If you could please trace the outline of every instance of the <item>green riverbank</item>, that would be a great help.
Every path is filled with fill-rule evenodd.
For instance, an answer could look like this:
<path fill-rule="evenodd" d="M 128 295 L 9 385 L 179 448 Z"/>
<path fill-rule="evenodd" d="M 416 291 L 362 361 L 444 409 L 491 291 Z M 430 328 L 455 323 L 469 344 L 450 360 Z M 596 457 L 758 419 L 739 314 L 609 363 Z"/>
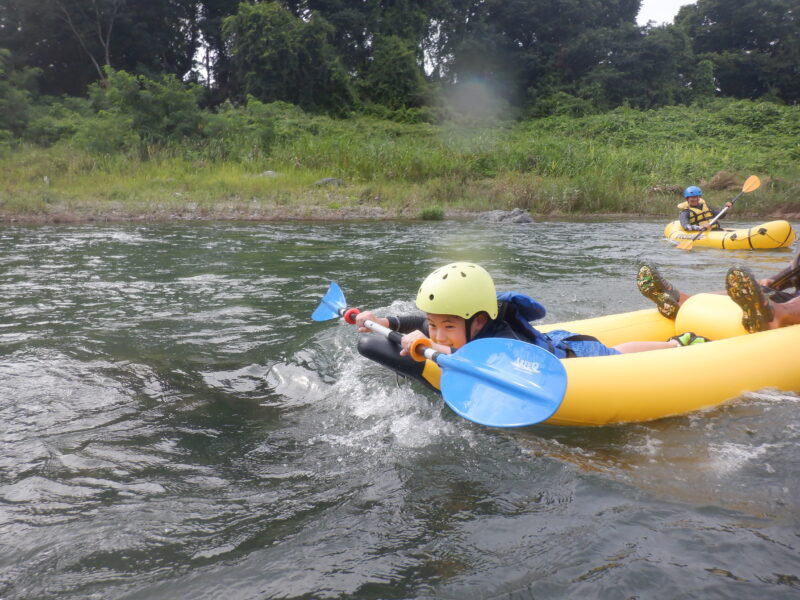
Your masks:
<path fill-rule="evenodd" d="M 713 207 L 736 195 L 746 177 L 754 173 L 762 179 L 762 187 L 738 201 L 735 212 L 743 216 L 800 218 L 800 109 L 767 103 L 720 101 L 706 107 L 672 107 L 643 112 L 627 109 L 578 118 L 562 116 L 521 122 L 471 123 L 434 125 L 425 123 L 404 124 L 361 117 L 341 120 L 307 114 L 289 105 L 269 105 L 268 132 L 218 128 L 212 137 L 169 147 L 140 145 L 114 152 L 100 152 L 73 138 L 49 146 L 7 143 L 0 153 L 0 218 L 4 222 L 70 222 L 119 220 L 212 219 L 322 219 L 441 218 L 488 210 L 522 208 L 537 216 L 612 214 L 674 216 L 684 186 L 698 184 Z"/>

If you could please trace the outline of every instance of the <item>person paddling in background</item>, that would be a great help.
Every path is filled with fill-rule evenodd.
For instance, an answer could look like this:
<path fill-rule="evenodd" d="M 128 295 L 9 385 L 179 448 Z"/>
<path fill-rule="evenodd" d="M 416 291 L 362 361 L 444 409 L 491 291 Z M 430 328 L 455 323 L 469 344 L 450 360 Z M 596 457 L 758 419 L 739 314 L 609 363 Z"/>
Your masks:
<path fill-rule="evenodd" d="M 742 323 L 745 329 L 751 333 L 800 323 L 800 250 L 787 267 L 771 277 L 758 281 L 748 268 L 740 266 L 730 268 L 726 275 L 726 291 L 712 292 L 718 294 L 727 294 L 743 311 Z M 659 312 L 667 318 L 675 319 L 680 307 L 690 296 L 678 290 L 660 274 L 654 266 L 645 263 L 640 266 L 637 276 L 637 287 L 645 297 L 656 303 Z"/>
<path fill-rule="evenodd" d="M 683 229 L 689 231 L 701 231 L 709 228 L 708 222 L 718 215 L 721 211 L 716 211 L 710 208 L 702 197 L 702 190 L 697 186 L 689 186 L 684 191 L 683 195 L 686 200 L 677 206 L 681 211 L 679 215 L 679 220 Z M 710 227 L 713 229 L 719 229 L 722 227 L 716 222 Z M 725 207 L 730 208 L 733 204 L 730 202 L 726 202 Z M 724 218 L 725 214 L 723 214 L 720 219 Z"/>
<path fill-rule="evenodd" d="M 426 316 L 401 316 L 379 317 L 372 311 L 360 312 L 355 320 L 360 332 L 370 331 L 363 324 L 368 319 L 391 329 L 406 334 L 402 337 L 400 354 L 406 357 L 414 340 L 424 337 L 432 340 L 434 349 L 442 353 L 452 353 L 471 341 L 484 338 L 503 338 L 521 340 L 544 348 L 559 358 L 602 356 L 670 348 L 706 342 L 705 338 L 688 333 L 663 341 L 641 341 L 622 343 L 610 349 L 594 337 L 558 329 L 544 334 L 529 323 L 543 318 L 547 312 L 539 302 L 523 294 L 508 292 L 497 294 L 493 280 L 486 270 L 474 263 L 456 262 L 435 270 L 422 283 L 416 296 L 416 305 Z M 375 349 L 367 347 L 371 342 L 359 342 L 359 353 L 375 360 Z"/>

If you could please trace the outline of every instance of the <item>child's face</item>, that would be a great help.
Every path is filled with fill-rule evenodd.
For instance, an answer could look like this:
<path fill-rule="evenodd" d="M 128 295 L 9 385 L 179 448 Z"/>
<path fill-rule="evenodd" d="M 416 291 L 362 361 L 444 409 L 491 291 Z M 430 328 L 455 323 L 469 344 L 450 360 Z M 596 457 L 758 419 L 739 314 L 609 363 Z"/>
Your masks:
<path fill-rule="evenodd" d="M 430 339 L 435 343 L 450 347 L 454 349 L 458 349 L 467 343 L 466 337 L 465 319 L 454 315 L 447 315 L 427 313 L 427 317 Z"/>

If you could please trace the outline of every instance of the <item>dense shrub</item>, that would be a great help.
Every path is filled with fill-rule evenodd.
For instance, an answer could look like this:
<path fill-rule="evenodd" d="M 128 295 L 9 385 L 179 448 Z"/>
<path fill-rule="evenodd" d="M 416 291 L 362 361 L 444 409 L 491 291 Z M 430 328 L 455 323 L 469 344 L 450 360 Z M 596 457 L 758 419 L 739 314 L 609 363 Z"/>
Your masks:
<path fill-rule="evenodd" d="M 73 139 L 74 143 L 80 148 L 91 153 L 100 154 L 126 153 L 137 150 L 142 140 L 133 129 L 133 122 L 130 116 L 118 114 L 101 109 L 97 114 L 83 120 L 79 123 Z"/>
<path fill-rule="evenodd" d="M 31 112 L 31 118 L 23 137 L 28 141 L 45 147 L 50 146 L 62 140 L 67 140 L 71 138 L 95 116 L 95 112 L 91 107 L 87 99 L 71 97 L 60 99 L 44 99 L 38 104 L 33 106 Z"/>
<path fill-rule="evenodd" d="M 185 84 L 172 75 L 161 75 L 154 79 L 143 76 L 132 75 L 124 71 L 107 70 L 107 79 L 104 85 L 96 84 L 92 86 L 90 94 L 93 105 L 106 117 L 117 118 L 128 123 L 133 130 L 134 135 L 146 143 L 165 144 L 200 135 L 203 114 L 199 106 L 199 101 L 202 90 L 195 84 Z"/>
<path fill-rule="evenodd" d="M 204 128 L 204 134 L 206 138 L 209 156 L 216 159 L 228 159 L 240 161 L 247 161 L 268 155 L 275 136 L 275 117 L 269 106 L 262 103 L 250 96 L 246 105 L 238 108 L 228 101 L 215 112 L 208 115 Z"/>
<path fill-rule="evenodd" d="M 24 132 L 30 117 L 31 95 L 38 69 L 26 69 L 19 71 L 11 68 L 11 53 L 7 50 L 0 48 L 0 131 L 5 131 L 4 137 L 19 136 Z"/>

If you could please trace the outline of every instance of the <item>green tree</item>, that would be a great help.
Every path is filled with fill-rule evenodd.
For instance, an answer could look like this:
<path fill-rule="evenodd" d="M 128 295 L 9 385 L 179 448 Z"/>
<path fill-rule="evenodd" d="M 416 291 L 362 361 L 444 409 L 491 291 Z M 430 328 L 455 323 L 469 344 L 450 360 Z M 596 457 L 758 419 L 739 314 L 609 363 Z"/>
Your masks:
<path fill-rule="evenodd" d="M 399 37 L 391 35 L 376 38 L 373 47 L 373 54 L 362 81 L 365 96 L 375 103 L 381 104 L 391 109 L 397 109 L 402 107 L 419 106 L 424 102 L 425 82 L 421 68 L 417 63 L 414 51 Z"/>
<path fill-rule="evenodd" d="M 147 143 L 167 143 L 199 135 L 202 115 L 198 102 L 202 90 L 195 84 L 185 84 L 173 75 L 163 74 L 152 79 L 142 75 L 133 75 L 123 71 L 116 71 L 106 68 L 106 84 L 92 86 L 91 91 L 93 102 L 99 112 L 125 121 L 139 139 Z"/>
<path fill-rule="evenodd" d="M 3 0 L 0 4 L 0 46 L 11 50 L 11 66 L 17 70 L 27 67 L 40 69 L 39 90 L 44 94 L 65 94 L 79 95 L 85 93 L 87 85 L 97 77 L 97 73 L 76 42 L 72 33 L 64 27 L 56 11 L 47 7 L 44 0 Z"/>
<path fill-rule="evenodd" d="M 579 47 L 588 41 L 603 39 L 606 31 L 614 31 L 626 24 L 634 24 L 641 0 L 460 0 L 459 9 L 451 11 L 442 23 L 440 52 L 446 56 L 446 76 L 453 84 L 476 75 L 492 82 L 513 102 L 523 102 L 522 90 L 528 90 L 536 96 L 544 96 L 559 90 L 576 81 L 596 66 L 607 50 L 598 46 L 583 54 Z"/>
<path fill-rule="evenodd" d="M 235 91 L 232 87 L 232 67 L 225 43 L 225 37 L 222 30 L 222 25 L 225 18 L 236 13 L 240 0 L 203 0 L 198 7 L 198 25 L 199 31 L 198 46 L 200 63 L 196 66 L 202 74 L 204 80 L 210 92 L 208 95 L 214 103 L 221 103 L 224 99 L 235 95 Z"/>
<path fill-rule="evenodd" d="M 396 0 L 388 1 L 366 0 L 355 2 L 351 0 L 287 0 L 281 3 L 290 10 L 295 16 L 306 19 L 310 14 L 315 13 L 321 16 L 334 27 L 332 43 L 348 72 L 362 72 L 372 56 L 373 43 L 378 37 L 395 36 L 403 40 L 409 47 L 414 49 L 418 62 L 422 62 L 422 43 L 429 31 L 431 20 L 442 3 L 450 4 L 451 0 Z"/>
<path fill-rule="evenodd" d="M 716 93 L 716 85 L 714 75 L 714 65 L 710 60 L 704 59 L 696 63 L 691 75 L 692 95 L 692 100 L 701 104 L 705 104 L 709 100 L 713 99 Z"/>
<path fill-rule="evenodd" d="M 38 75 L 38 69 L 26 69 L 18 71 L 11 68 L 11 53 L 6 49 L 0 48 L 0 133 L 6 132 L 18 138 L 26 128 L 30 116 L 32 101 L 32 93 L 35 88 L 35 80 Z"/>
<path fill-rule="evenodd" d="M 93 0 L 90 4 L 76 0 L 49 0 L 48 8 L 56 12 L 63 24 L 72 34 L 92 64 L 99 79 L 105 79 L 105 67 L 111 67 L 111 46 L 112 34 L 123 0 Z"/>
<path fill-rule="evenodd" d="M 331 42 L 347 71 L 353 73 L 361 71 L 365 68 L 370 54 L 371 39 L 375 32 L 376 15 L 380 9 L 380 2 L 353 2 L 349 0 L 290 0 L 283 3 L 297 18 L 307 18 L 314 13 L 325 19 L 333 28 Z"/>
<path fill-rule="evenodd" d="M 85 95 L 88 84 L 103 78 L 106 66 L 131 72 L 151 74 L 171 73 L 183 78 L 192 69 L 195 51 L 198 44 L 198 0 L 11 0 L 1 0 L 0 5 L 0 47 L 11 49 L 15 67 L 27 66 L 41 69 L 40 88 L 43 94 Z"/>
<path fill-rule="evenodd" d="M 605 55 L 577 81 L 576 87 L 580 96 L 591 99 L 598 108 L 605 110 L 624 104 L 641 109 L 647 109 L 679 103 L 687 103 L 706 92 L 708 81 L 694 82 L 695 61 L 688 38 L 683 32 L 671 26 L 642 29 L 631 25 L 612 30 L 603 30 L 604 38 L 593 46 L 602 49 Z"/>
<path fill-rule="evenodd" d="M 112 46 L 112 66 L 116 69 L 152 76 L 169 74 L 181 79 L 187 78 L 193 69 L 195 56 L 199 43 L 199 0 L 127 0 L 115 27 L 115 34 Z"/>
<path fill-rule="evenodd" d="M 800 101 L 800 5 L 797 0 L 698 0 L 695 4 L 684 6 L 676 18 L 676 25 L 685 30 L 691 38 L 698 57 L 712 62 L 718 88 L 723 96 L 752 99 L 769 96 L 791 103 Z"/>
<path fill-rule="evenodd" d="M 334 28 L 319 15 L 312 14 L 305 20 L 296 17 L 275 1 L 256 4 L 241 3 L 238 13 L 225 19 L 222 27 L 231 51 L 231 59 L 240 94 L 248 94 L 264 102 L 283 101 L 298 105 L 307 110 L 321 110 L 340 114 L 356 104 L 356 99 L 350 80 L 331 43 Z"/>

